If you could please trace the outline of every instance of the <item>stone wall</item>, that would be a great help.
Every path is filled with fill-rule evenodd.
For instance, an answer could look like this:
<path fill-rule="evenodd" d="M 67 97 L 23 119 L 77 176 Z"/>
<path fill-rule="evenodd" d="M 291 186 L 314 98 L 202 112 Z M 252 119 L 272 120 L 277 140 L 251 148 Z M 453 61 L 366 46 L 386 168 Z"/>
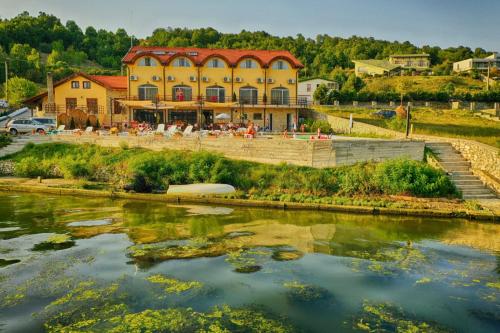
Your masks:
<path fill-rule="evenodd" d="M 151 136 L 147 137 L 132 136 L 128 137 L 85 135 L 80 136 L 68 135 L 51 136 L 52 141 L 76 143 L 89 143 L 112 147 L 117 147 L 126 143 L 130 147 L 141 147 L 156 150 L 169 149 L 195 151 L 206 150 L 220 153 L 230 158 L 273 164 L 286 163 L 303 166 L 324 167 L 350 165 L 357 162 L 374 161 L 381 161 L 401 157 L 407 157 L 417 160 L 422 160 L 424 152 L 424 141 L 364 140 L 351 139 L 314 141 L 285 139 L 275 137 L 271 138 L 246 139 L 240 138 L 200 138 L 196 137 L 172 139 Z"/>
<path fill-rule="evenodd" d="M 452 139 L 450 141 L 455 149 L 459 151 L 467 160 L 471 162 L 471 167 L 473 172 L 480 177 L 482 181 L 500 193 L 500 150 L 494 147 L 471 140 L 466 140 Z"/>

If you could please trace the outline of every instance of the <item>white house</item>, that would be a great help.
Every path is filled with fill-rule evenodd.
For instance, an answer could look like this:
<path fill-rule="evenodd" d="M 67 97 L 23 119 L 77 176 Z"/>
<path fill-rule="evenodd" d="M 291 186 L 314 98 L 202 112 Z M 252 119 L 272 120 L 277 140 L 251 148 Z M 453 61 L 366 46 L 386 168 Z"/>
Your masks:
<path fill-rule="evenodd" d="M 453 63 L 453 68 L 454 72 L 467 72 L 473 70 L 486 71 L 490 68 L 500 68 L 500 54 L 495 52 L 491 55 L 485 58 L 472 58 Z"/>
<path fill-rule="evenodd" d="M 314 94 L 316 90 L 321 84 L 325 84 L 330 89 L 338 90 L 339 86 L 337 82 L 329 80 L 318 78 L 312 78 L 304 81 L 300 81 L 298 85 L 298 95 L 299 99 L 303 102 L 312 103 L 314 100 Z"/>

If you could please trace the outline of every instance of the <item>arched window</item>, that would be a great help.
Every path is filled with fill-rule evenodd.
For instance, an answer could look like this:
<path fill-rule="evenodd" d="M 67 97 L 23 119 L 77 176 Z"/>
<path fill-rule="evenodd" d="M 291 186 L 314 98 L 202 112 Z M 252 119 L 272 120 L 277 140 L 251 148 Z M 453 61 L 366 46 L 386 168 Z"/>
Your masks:
<path fill-rule="evenodd" d="M 275 70 L 284 70 L 289 69 L 289 66 L 287 62 L 283 60 L 277 60 L 279 61 L 275 61 L 272 65 L 272 69 Z"/>
<path fill-rule="evenodd" d="M 240 103 L 245 104 L 257 104 L 258 98 L 258 92 L 257 88 L 252 87 L 248 86 L 249 87 L 244 87 L 240 88 Z"/>
<path fill-rule="evenodd" d="M 285 105 L 289 104 L 289 91 L 287 88 L 279 87 L 277 88 L 273 88 L 271 91 L 271 104 L 278 105 Z"/>
<path fill-rule="evenodd" d="M 218 86 L 210 86 L 212 87 L 207 87 L 206 92 L 206 98 L 208 102 L 218 102 L 220 103 L 225 101 L 225 88 Z"/>
<path fill-rule="evenodd" d="M 176 101 L 191 101 L 192 99 L 192 88 L 188 86 L 183 85 L 173 86 L 173 100 Z"/>
<path fill-rule="evenodd" d="M 179 58 L 174 59 L 173 63 L 173 67 L 191 67 L 191 61 L 187 58 L 183 57 L 179 57 Z"/>
<path fill-rule="evenodd" d="M 225 68 L 225 64 L 224 61 L 218 58 L 212 58 L 214 59 L 210 59 L 207 63 L 207 67 L 212 68 Z"/>
<path fill-rule="evenodd" d="M 139 58 L 138 66 L 143 66 L 152 67 L 157 66 L 157 61 L 154 59 L 150 57 L 144 57 L 140 59 Z"/>
<path fill-rule="evenodd" d="M 240 62 L 240 68 L 249 69 L 253 69 L 258 67 L 256 61 L 252 59 L 246 59 Z"/>
<path fill-rule="evenodd" d="M 157 98 L 158 94 L 158 87 L 155 86 L 150 84 L 146 84 L 138 87 L 138 94 L 139 100 L 153 100 Z"/>

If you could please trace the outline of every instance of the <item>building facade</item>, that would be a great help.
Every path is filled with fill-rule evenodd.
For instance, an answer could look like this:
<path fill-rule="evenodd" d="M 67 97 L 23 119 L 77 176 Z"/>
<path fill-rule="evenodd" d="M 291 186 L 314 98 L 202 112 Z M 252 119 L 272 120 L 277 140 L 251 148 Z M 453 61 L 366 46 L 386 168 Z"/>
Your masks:
<path fill-rule="evenodd" d="M 298 97 L 298 71 L 304 66 L 288 51 L 236 50 L 216 49 L 149 47 L 136 46 L 130 49 L 123 59 L 127 72 L 127 98 L 120 101 L 129 121 L 144 121 L 156 123 L 172 123 L 181 122 L 205 127 L 212 123 L 216 122 L 217 116 L 223 113 L 228 114 L 231 122 L 244 124 L 249 121 L 273 131 L 279 131 L 292 128 L 297 119 L 299 110 L 305 106 Z"/>
<path fill-rule="evenodd" d="M 424 70 L 429 69 L 431 64 L 430 62 L 430 58 L 429 54 L 400 54 L 398 55 L 391 55 L 389 58 L 389 63 L 400 66 L 402 68 L 407 69 Z"/>
<path fill-rule="evenodd" d="M 119 100 L 127 97 L 127 78 L 124 76 L 104 76 L 88 75 L 84 73 L 77 73 L 68 77 L 53 84 L 50 78 L 48 81 L 48 91 L 28 99 L 24 103 L 33 107 L 36 113 L 52 117 L 59 117 L 64 114 L 69 115 L 74 111 L 81 111 L 90 116 L 93 116 L 98 119 L 100 124 L 108 124 L 126 121 L 120 113 L 115 110 Z"/>
<path fill-rule="evenodd" d="M 453 72 L 467 72 L 475 70 L 483 72 L 487 72 L 489 68 L 495 68 L 500 69 L 500 54 L 495 52 L 491 55 L 485 58 L 472 58 L 453 63 Z"/>
<path fill-rule="evenodd" d="M 330 89 L 339 90 L 339 85 L 337 82 L 320 78 L 314 78 L 312 79 L 304 80 L 299 82 L 298 87 L 298 94 L 299 98 L 303 100 L 305 103 L 309 104 L 314 102 L 314 94 L 316 90 L 319 86 L 323 84 Z"/>

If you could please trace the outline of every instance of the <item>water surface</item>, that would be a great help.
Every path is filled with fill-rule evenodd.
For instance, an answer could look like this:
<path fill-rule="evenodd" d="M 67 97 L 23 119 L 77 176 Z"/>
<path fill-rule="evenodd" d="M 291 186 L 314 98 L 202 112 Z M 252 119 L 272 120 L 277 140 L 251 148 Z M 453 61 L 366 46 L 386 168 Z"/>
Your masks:
<path fill-rule="evenodd" d="M 0 329 L 6 332 L 81 331 L 126 332 L 138 327 L 143 330 L 190 332 L 196 330 L 260 331 L 353 332 L 357 331 L 402 332 L 498 332 L 500 328 L 500 225 L 453 219 L 371 216 L 309 211 L 291 211 L 187 205 L 168 205 L 163 203 L 25 194 L 0 193 Z"/>

